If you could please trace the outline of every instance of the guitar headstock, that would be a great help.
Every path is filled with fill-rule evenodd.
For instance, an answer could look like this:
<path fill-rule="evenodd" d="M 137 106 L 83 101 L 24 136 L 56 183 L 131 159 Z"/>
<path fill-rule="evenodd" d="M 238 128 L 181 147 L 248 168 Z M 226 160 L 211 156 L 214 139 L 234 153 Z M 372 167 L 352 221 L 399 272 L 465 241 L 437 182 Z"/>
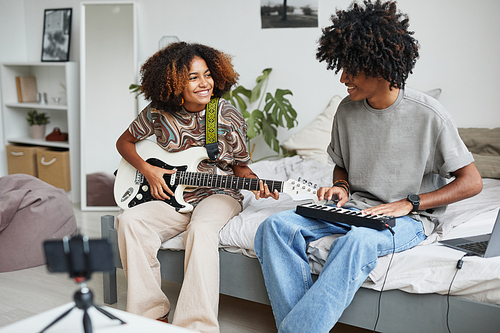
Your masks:
<path fill-rule="evenodd" d="M 319 188 L 317 184 L 314 184 L 306 180 L 299 177 L 298 180 L 290 179 L 284 183 L 283 188 L 283 192 L 291 196 L 293 200 L 297 201 L 302 200 L 312 199 L 314 202 L 318 203 L 317 191 Z"/>

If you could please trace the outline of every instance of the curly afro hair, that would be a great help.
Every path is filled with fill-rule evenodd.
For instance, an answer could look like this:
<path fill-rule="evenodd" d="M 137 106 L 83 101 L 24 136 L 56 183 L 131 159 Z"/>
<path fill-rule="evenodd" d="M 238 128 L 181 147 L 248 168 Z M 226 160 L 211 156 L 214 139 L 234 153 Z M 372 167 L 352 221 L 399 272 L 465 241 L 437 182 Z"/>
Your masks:
<path fill-rule="evenodd" d="M 167 111 L 175 112 L 181 110 L 182 92 L 188 83 L 189 77 L 190 64 L 194 57 L 199 57 L 204 59 L 211 73 L 214 83 L 213 93 L 215 97 L 221 97 L 235 85 L 239 75 L 233 68 L 231 56 L 210 47 L 203 45 L 194 43 L 178 42 L 169 45 L 159 51 L 147 60 L 141 69 L 141 90 L 147 100 L 151 100 L 154 107 Z"/>
<path fill-rule="evenodd" d="M 402 13 L 397 9 L 395 0 L 382 3 L 380 0 L 374 1 L 364 0 L 364 7 L 355 2 L 345 11 L 338 10 L 331 17 L 332 25 L 323 29 L 323 34 L 320 38 L 316 56 L 320 62 L 325 61 L 329 70 L 335 70 L 336 75 L 340 70 L 345 69 L 346 74 L 355 76 L 363 71 L 370 77 L 381 77 L 390 83 L 391 88 L 404 88 L 405 82 L 414 67 L 419 55 L 418 51 L 419 47 L 418 41 L 411 36 L 415 33 L 409 30 L 409 20 L 407 15 Z"/>

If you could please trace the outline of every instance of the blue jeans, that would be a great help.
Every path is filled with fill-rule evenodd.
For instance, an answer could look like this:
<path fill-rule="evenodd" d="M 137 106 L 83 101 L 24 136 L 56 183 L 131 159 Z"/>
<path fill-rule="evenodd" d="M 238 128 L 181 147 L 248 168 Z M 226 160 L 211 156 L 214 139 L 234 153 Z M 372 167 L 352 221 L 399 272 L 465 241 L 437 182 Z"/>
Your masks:
<path fill-rule="evenodd" d="M 414 247 L 426 238 L 421 222 L 406 216 L 397 218 L 396 222 L 394 240 L 389 230 L 380 231 L 362 227 L 350 227 L 344 228 L 319 220 L 303 217 L 291 210 L 272 215 L 262 223 L 258 229 L 255 240 L 255 250 L 262 268 L 278 331 L 291 333 L 306 332 L 329 332 L 349 305 L 357 291 L 377 264 L 378 257 L 392 253 L 394 248 L 396 253 Z M 330 234 L 346 234 L 334 241 L 330 248 L 326 262 L 316 282 L 313 285 L 306 249 L 308 243 Z"/>

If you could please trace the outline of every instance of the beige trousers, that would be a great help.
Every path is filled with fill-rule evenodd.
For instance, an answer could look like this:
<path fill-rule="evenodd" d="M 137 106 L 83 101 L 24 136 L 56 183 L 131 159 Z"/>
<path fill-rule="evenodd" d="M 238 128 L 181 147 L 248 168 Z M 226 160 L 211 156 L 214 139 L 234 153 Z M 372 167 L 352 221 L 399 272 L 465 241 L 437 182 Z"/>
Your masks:
<path fill-rule="evenodd" d="M 127 311 L 154 319 L 162 317 L 170 311 L 170 302 L 161 289 L 160 265 L 156 254 L 163 242 L 185 230 L 184 237 L 185 253 L 184 278 L 174 315 L 173 324 L 179 326 L 206 333 L 219 332 L 218 318 L 219 288 L 219 270 L 218 233 L 230 219 L 241 211 L 241 205 L 233 198 L 226 195 L 212 195 L 201 201 L 191 213 L 178 213 L 170 206 L 160 201 L 147 202 L 122 212 L 117 218 L 118 242 L 123 268 L 128 281 L 127 300 Z"/>

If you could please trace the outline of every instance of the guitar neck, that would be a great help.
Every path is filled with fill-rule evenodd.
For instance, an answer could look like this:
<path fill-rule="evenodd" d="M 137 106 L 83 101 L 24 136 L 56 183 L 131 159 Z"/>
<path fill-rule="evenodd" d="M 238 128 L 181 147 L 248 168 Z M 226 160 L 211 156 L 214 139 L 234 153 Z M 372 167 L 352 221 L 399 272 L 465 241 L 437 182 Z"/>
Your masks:
<path fill-rule="evenodd" d="M 259 190 L 259 181 L 263 181 L 264 184 L 267 184 L 270 192 L 276 190 L 279 192 L 283 192 L 283 181 L 247 178 L 243 178 L 234 176 L 216 175 L 196 172 L 178 171 L 175 174 L 171 175 L 171 179 L 166 181 L 176 185 L 199 186 L 232 189 L 243 189 L 253 191 Z"/>

